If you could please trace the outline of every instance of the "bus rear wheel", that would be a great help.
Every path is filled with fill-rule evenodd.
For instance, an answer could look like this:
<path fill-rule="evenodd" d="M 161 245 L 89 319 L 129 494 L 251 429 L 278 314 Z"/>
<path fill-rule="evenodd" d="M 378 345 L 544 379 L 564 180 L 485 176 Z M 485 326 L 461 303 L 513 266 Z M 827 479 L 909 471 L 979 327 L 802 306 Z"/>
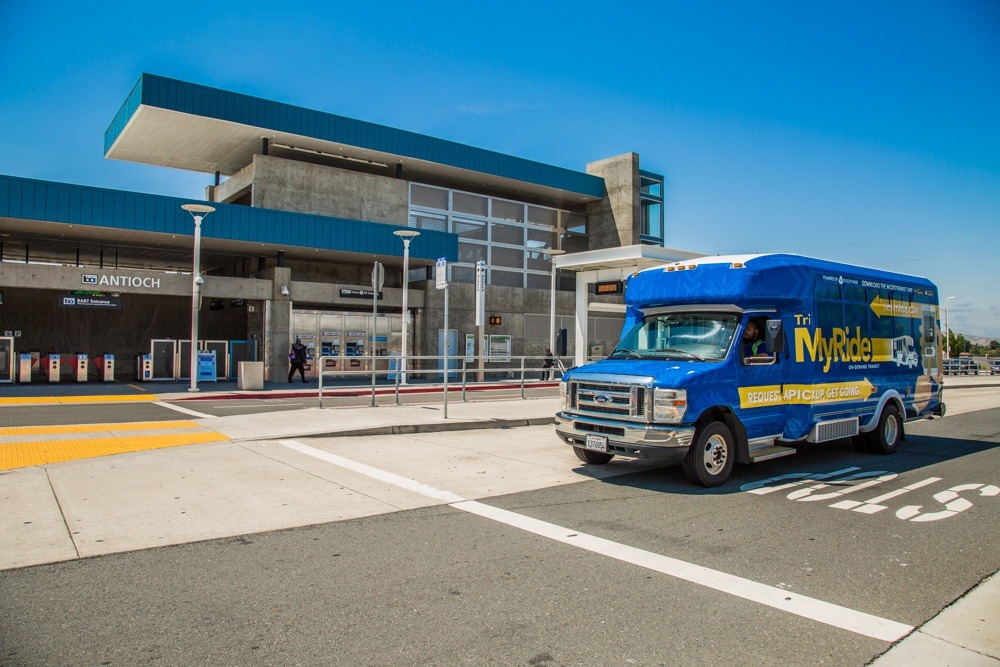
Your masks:
<path fill-rule="evenodd" d="M 869 451 L 880 454 L 887 455 L 895 452 L 903 435 L 903 424 L 898 410 L 894 404 L 887 404 L 883 410 L 876 429 L 868 434 L 867 443 Z"/>

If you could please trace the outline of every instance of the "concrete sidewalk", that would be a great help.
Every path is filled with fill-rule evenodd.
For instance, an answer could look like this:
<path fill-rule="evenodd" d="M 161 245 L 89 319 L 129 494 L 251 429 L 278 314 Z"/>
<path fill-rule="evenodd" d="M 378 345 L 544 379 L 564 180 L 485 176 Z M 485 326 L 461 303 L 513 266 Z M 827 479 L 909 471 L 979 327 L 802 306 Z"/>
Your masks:
<path fill-rule="evenodd" d="M 374 442 L 364 436 L 499 429 L 551 423 L 559 399 L 450 401 L 447 419 L 440 401 L 440 386 L 425 386 L 416 390 L 437 392 L 433 403 L 372 408 L 317 408 L 195 420 L 200 425 L 225 436 L 231 443 L 186 447 L 10 471 L 0 477 L 0 493 L 6 507 L 0 518 L 0 570 L 196 540 L 346 519 L 426 505 L 426 501 L 358 487 L 358 482 L 336 472 L 318 472 L 295 469 L 294 456 L 273 446 L 275 439 L 317 437 L 356 437 L 359 444 Z M 881 667 L 920 665 L 1000 666 L 1000 577 L 993 575 L 887 651 L 872 664 Z M 117 394 L 87 392 L 90 386 L 36 387 L 32 397 L 43 401 L 75 396 L 101 402 L 108 396 L 141 396 L 145 387 L 119 386 Z M 543 468 L 556 485 L 580 480 L 565 477 L 572 454 L 553 439 L 552 460 L 540 462 L 536 451 L 519 463 Z M 179 400 L 195 398 L 178 386 L 161 385 L 151 400 Z M 317 513 L 316 497 L 338 493 L 337 516 Z M 182 498 L 188 502 L 188 525 L 199 515 L 191 530 L 177 532 L 176 506 Z M 260 397 L 262 392 L 241 394 L 227 387 L 198 394 L 196 398 Z M 275 385 L 262 394 L 272 398 L 289 394 L 287 386 Z M 292 392 L 295 396 L 317 396 L 315 387 Z M 108 490 L 102 499 L 89 498 L 96 486 Z M 276 497 L 287 510 L 273 515 Z M 994 383 L 975 382 L 974 387 L 990 386 Z M 357 387 L 332 390 L 358 392 Z M 198 402 L 184 400 L 194 409 Z M 341 490 L 330 491 L 330 482 Z"/>

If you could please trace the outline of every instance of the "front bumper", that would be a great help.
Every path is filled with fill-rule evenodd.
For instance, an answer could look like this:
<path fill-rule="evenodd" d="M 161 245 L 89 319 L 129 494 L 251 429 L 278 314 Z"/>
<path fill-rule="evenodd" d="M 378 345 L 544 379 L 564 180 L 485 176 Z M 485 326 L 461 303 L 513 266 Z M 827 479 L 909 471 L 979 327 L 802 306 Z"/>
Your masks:
<path fill-rule="evenodd" d="M 578 447 L 584 447 L 587 435 L 599 435 L 608 437 L 608 454 L 646 459 L 682 459 L 687 452 L 693 440 L 695 431 L 694 426 L 664 426 L 614 420 L 609 420 L 560 412 L 555 415 L 556 432 L 567 444 Z"/>

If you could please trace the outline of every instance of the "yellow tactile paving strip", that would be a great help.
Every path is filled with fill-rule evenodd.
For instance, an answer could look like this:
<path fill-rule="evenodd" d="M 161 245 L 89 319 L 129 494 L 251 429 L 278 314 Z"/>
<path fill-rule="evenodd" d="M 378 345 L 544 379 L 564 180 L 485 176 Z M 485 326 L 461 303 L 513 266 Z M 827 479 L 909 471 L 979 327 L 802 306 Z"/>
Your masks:
<path fill-rule="evenodd" d="M 133 452 L 203 443 L 229 441 L 226 436 L 204 428 L 193 421 L 179 421 L 47 426 L 15 427 L 0 428 L 0 437 L 20 436 L 28 439 L 0 443 L 0 470 L 4 470 Z M 103 434 L 99 437 L 65 438 L 66 434 Z M 45 435 L 57 436 L 52 439 L 43 439 Z M 147 432 L 139 435 L 137 431 Z"/>
<path fill-rule="evenodd" d="M 0 436 L 47 435 L 73 433 L 87 433 L 107 431 L 132 431 L 166 429 L 174 430 L 188 428 L 201 428 L 196 422 L 189 420 L 165 420 L 167 421 L 116 423 L 105 423 L 70 425 L 27 426 L 9 427 L 0 427 Z"/>
<path fill-rule="evenodd" d="M 26 397 L 0 397 L 0 405 L 28 405 L 61 404 L 102 403 L 129 402 L 152 402 L 160 399 L 156 394 L 141 394 L 139 395 L 92 395 L 70 396 Z"/>

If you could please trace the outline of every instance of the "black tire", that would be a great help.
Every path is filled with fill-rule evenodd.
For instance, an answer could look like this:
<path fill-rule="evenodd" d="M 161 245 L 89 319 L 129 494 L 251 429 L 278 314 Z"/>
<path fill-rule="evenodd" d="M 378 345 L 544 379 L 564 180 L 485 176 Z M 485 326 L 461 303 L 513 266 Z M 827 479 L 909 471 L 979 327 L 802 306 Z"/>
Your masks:
<path fill-rule="evenodd" d="M 869 451 L 879 454 L 886 455 L 892 454 L 896 451 L 903 436 L 903 423 L 898 410 L 894 404 L 888 403 L 883 409 L 876 429 L 868 434 L 867 442 Z"/>
<path fill-rule="evenodd" d="M 736 453 L 734 439 L 730 430 L 723 422 L 712 422 L 697 430 L 695 439 L 683 461 L 683 468 L 686 476 L 692 481 L 707 487 L 722 485 L 728 478 L 734 465 Z"/>
<path fill-rule="evenodd" d="M 614 455 L 578 447 L 573 447 L 574 452 L 579 460 L 583 461 L 585 463 L 596 465 L 602 465 L 606 464 L 612 460 Z"/>

